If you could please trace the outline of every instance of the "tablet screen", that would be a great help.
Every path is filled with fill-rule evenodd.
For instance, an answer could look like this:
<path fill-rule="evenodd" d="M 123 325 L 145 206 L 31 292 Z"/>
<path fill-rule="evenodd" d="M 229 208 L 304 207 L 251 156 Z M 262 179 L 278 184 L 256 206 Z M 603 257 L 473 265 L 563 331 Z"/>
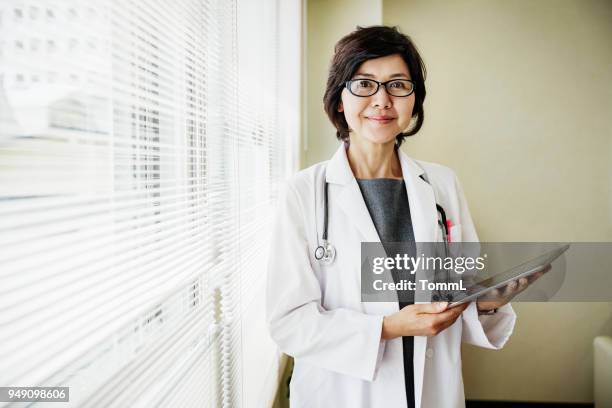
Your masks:
<path fill-rule="evenodd" d="M 476 283 L 468 288 L 466 292 L 455 292 L 454 295 L 455 302 L 451 303 L 449 307 L 455 306 L 483 295 L 490 290 L 503 286 L 513 280 L 530 275 L 539 271 L 558 257 L 569 248 L 568 243 L 562 247 L 545 253 L 525 262 L 498 274 L 494 275 Z"/>

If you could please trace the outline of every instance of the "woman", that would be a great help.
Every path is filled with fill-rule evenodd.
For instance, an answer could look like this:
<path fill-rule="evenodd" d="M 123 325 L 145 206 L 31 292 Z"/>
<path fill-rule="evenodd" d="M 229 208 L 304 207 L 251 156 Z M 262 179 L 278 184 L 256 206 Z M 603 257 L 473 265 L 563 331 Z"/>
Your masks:
<path fill-rule="evenodd" d="M 440 239 L 436 204 L 440 204 L 454 224 L 449 231 L 451 241 L 478 241 L 477 235 L 461 188 L 452 170 L 439 165 L 413 160 L 398 149 L 405 137 L 415 134 L 422 127 L 425 70 L 422 60 L 410 39 L 395 28 L 377 26 L 358 29 L 340 40 L 336 45 L 324 99 L 325 109 L 342 143 L 330 161 L 317 164 L 298 173 L 289 183 L 279 204 L 269 262 L 267 310 L 270 333 L 282 351 L 296 358 L 290 391 L 291 407 L 465 407 L 461 367 L 460 341 L 492 349 L 502 348 L 512 332 L 516 317 L 508 301 L 527 286 L 528 281 L 515 282 L 500 292 L 495 300 L 448 308 L 446 303 L 361 302 L 360 273 L 360 242 L 434 242 Z M 324 226 L 324 198 L 326 182 L 328 191 L 328 238 L 337 251 L 333 262 L 321 262 L 315 251 L 321 243 Z"/>

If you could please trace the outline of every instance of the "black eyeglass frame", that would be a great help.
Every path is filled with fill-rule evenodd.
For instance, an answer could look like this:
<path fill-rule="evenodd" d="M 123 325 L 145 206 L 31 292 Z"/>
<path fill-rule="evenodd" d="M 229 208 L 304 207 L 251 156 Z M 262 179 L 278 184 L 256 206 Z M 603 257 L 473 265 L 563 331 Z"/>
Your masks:
<path fill-rule="evenodd" d="M 396 97 L 407 97 L 413 94 L 415 89 L 415 82 L 411 80 L 405 79 L 393 79 L 388 81 L 382 82 L 377 81 L 373 79 L 365 78 L 359 78 L 355 79 L 349 80 L 345 82 L 345 86 L 349 91 L 353 95 L 360 97 L 369 97 L 375 95 L 379 90 L 381 85 L 383 85 L 388 95 Z M 358 95 L 354 93 L 351 89 L 351 84 L 356 81 L 362 81 L 364 80 L 373 82 L 377 84 L 375 91 L 369 95 Z M 397 81 L 404 81 L 409 82 L 413 85 L 411 91 L 409 94 L 400 96 L 391 94 L 387 88 L 387 84 L 391 82 L 395 82 Z"/>

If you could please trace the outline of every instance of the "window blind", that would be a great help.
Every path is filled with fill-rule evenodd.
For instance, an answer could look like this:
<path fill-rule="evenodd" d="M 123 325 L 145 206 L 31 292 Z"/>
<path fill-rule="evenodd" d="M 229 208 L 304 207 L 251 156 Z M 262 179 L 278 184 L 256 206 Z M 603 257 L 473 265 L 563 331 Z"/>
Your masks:
<path fill-rule="evenodd" d="M 70 406 L 87 407 L 112 406 L 261 406 L 270 397 L 260 390 L 273 377 L 276 352 L 263 327 L 263 292 L 270 214 L 280 183 L 297 168 L 296 155 L 299 120 L 281 111 L 299 112 L 299 106 L 282 95 L 299 95 L 299 69 L 286 76 L 278 75 L 287 49 L 299 49 L 299 35 L 293 43 L 281 45 L 281 38 L 300 29 L 282 24 L 279 1 L 197 0 L 149 0 L 6 1 L 0 4 L 0 316 L 0 386 L 70 386 Z M 299 21 L 299 7 L 294 7 L 293 16 L 283 17 Z M 250 375 L 263 369 L 269 372 L 265 377 Z"/>

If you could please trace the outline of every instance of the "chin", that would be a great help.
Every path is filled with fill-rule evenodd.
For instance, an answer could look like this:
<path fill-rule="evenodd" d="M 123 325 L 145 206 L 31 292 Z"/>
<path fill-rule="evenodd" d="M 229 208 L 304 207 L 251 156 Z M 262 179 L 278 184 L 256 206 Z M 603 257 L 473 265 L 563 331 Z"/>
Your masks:
<path fill-rule="evenodd" d="M 396 138 L 394 133 L 390 135 L 386 135 L 382 136 L 378 135 L 370 135 L 366 136 L 366 138 L 369 142 L 379 144 L 386 144 L 394 142 Z"/>

